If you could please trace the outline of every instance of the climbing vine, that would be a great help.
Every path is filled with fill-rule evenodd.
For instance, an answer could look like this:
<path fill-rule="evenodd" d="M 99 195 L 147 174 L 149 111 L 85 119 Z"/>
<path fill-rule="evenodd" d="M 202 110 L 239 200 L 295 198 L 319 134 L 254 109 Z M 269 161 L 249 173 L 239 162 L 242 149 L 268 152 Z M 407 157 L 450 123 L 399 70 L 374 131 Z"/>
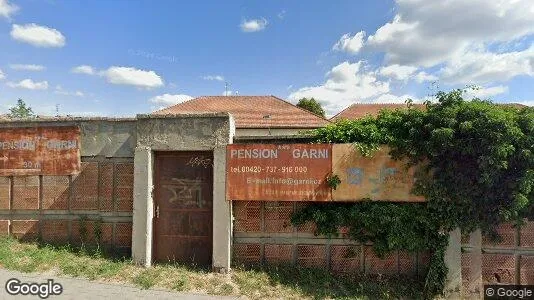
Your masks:
<path fill-rule="evenodd" d="M 326 181 L 329 187 L 333 189 L 333 190 L 337 189 L 337 186 L 342 182 L 337 174 L 330 174 L 326 179 Z"/>
<path fill-rule="evenodd" d="M 388 145 L 393 158 L 406 160 L 408 164 L 422 167 L 412 193 L 426 197 L 426 203 L 393 204 L 385 202 L 331 203 L 327 204 L 313 203 L 292 215 L 293 224 L 301 224 L 311 220 L 316 223 L 318 233 L 330 236 L 337 235 L 340 227 L 347 227 L 350 238 L 362 242 L 372 242 L 375 252 L 382 256 L 391 251 L 402 250 L 413 252 L 432 251 L 429 269 L 425 282 L 425 294 L 429 297 L 442 293 L 447 272 L 444 257 L 449 231 L 459 227 L 464 233 L 479 229 L 485 234 L 492 234 L 496 225 L 504 221 L 517 220 L 531 214 L 534 197 L 534 108 L 509 105 L 498 105 L 478 99 L 467 101 L 463 99 L 463 90 L 455 90 L 447 93 L 439 92 L 434 103 L 427 102 L 424 109 L 415 108 L 408 103 L 407 109 L 381 112 L 377 117 L 369 117 L 358 120 L 343 120 L 313 131 L 317 143 L 352 143 L 365 155 L 370 155 L 382 145 Z"/>

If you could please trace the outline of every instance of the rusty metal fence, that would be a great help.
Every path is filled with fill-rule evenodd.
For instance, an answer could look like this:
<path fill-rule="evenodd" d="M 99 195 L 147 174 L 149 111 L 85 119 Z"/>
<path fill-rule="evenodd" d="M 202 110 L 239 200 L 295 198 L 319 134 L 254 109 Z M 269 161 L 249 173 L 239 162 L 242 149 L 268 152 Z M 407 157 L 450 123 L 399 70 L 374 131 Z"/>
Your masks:
<path fill-rule="evenodd" d="M 82 241 L 86 244 L 99 244 L 107 248 L 129 255 L 131 246 L 132 219 L 133 201 L 133 163 L 131 159 L 82 158 L 81 172 L 73 176 L 20 176 L 0 177 L 0 235 L 10 234 L 22 240 L 37 240 L 53 244 L 69 244 L 79 245 Z"/>
<path fill-rule="evenodd" d="M 413 275 L 425 275 L 429 257 L 427 253 L 412 254 L 398 251 L 383 258 L 377 257 L 372 250 L 372 244 L 359 244 L 344 237 L 344 230 L 340 228 L 340 237 L 329 239 L 324 236 L 314 236 L 315 226 L 311 223 L 296 227 L 291 225 L 290 218 L 293 211 L 306 203 L 298 202 L 269 202 L 249 201 L 249 202 L 233 202 L 234 226 L 233 265 L 237 266 L 290 264 L 296 266 L 327 269 L 335 273 L 353 273 L 394 275 L 398 274 Z"/>

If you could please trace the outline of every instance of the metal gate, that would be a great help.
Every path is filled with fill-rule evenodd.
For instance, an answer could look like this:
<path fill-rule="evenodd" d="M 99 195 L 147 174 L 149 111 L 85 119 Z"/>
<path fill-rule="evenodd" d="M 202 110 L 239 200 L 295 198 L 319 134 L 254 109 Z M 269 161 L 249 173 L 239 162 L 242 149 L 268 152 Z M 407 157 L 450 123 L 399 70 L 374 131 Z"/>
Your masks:
<path fill-rule="evenodd" d="M 210 266 L 212 261 L 212 233 L 213 195 L 213 152 L 158 152 L 155 157 L 155 170 L 154 185 L 155 189 L 154 206 L 154 260 L 160 262 L 174 262 L 191 265 Z"/>

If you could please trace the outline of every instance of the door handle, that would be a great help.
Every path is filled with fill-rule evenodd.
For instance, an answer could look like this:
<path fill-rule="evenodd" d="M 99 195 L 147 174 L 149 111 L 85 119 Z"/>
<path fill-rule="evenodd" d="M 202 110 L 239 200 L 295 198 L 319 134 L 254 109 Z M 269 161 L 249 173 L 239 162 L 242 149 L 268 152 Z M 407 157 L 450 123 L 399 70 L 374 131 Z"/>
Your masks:
<path fill-rule="evenodd" d="M 155 210 L 156 214 L 156 218 L 159 218 L 159 205 L 156 206 L 156 212 Z"/>

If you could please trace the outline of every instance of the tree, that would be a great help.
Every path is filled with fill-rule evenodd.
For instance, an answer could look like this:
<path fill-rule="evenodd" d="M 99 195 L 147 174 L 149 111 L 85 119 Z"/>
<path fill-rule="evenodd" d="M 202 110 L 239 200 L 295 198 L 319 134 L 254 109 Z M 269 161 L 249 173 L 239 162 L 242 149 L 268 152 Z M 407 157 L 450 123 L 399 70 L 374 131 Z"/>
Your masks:
<path fill-rule="evenodd" d="M 26 104 L 23 100 L 19 98 L 16 105 L 15 106 L 10 108 L 9 111 L 10 111 L 8 115 L 11 118 L 18 118 L 22 119 L 27 118 L 33 118 L 35 115 L 31 107 L 26 105 Z"/>
<path fill-rule="evenodd" d="M 297 106 L 313 113 L 320 116 L 325 117 L 325 112 L 321 105 L 318 101 L 313 98 L 303 98 L 301 99 L 300 99 L 296 106 Z"/>

